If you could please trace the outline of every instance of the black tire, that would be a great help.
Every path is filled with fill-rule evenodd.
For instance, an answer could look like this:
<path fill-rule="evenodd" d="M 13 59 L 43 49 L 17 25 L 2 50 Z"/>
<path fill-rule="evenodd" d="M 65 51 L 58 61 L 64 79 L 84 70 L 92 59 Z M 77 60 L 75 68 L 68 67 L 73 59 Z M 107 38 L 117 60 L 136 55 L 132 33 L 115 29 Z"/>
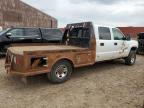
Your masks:
<path fill-rule="evenodd" d="M 135 50 L 131 50 L 128 57 L 125 58 L 125 64 L 128 65 L 134 65 L 136 61 L 136 51 Z"/>
<path fill-rule="evenodd" d="M 49 78 L 50 82 L 55 83 L 62 83 L 68 80 L 70 77 L 72 73 L 73 69 L 71 63 L 69 63 L 69 62 L 65 60 L 60 60 L 62 61 L 58 61 L 52 68 L 51 72 L 49 73 L 48 74 L 48 80 Z"/>

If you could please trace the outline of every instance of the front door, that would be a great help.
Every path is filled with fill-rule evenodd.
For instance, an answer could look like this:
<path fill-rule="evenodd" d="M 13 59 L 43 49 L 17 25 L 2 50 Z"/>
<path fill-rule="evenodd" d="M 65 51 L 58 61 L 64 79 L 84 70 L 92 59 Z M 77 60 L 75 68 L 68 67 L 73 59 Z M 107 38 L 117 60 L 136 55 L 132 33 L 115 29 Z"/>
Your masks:
<path fill-rule="evenodd" d="M 7 34 L 10 34 L 9 38 L 12 40 L 11 43 L 20 43 L 24 40 L 23 37 L 23 32 L 24 32 L 22 28 L 13 28 L 15 29 L 11 29 Z"/>
<path fill-rule="evenodd" d="M 114 43 L 113 42 L 114 46 L 114 50 L 115 50 L 114 54 L 115 56 L 113 57 L 117 58 L 121 58 L 126 56 L 128 52 L 128 45 L 126 40 L 124 40 L 125 35 L 124 37 L 123 32 L 122 34 L 120 30 L 116 28 L 112 28 L 113 37 Z"/>
<path fill-rule="evenodd" d="M 10 33 L 11 34 L 10 39 L 12 39 L 12 43 L 37 43 L 41 42 L 41 37 L 38 29 L 32 28 L 15 28 L 13 29 L 7 33 Z"/>

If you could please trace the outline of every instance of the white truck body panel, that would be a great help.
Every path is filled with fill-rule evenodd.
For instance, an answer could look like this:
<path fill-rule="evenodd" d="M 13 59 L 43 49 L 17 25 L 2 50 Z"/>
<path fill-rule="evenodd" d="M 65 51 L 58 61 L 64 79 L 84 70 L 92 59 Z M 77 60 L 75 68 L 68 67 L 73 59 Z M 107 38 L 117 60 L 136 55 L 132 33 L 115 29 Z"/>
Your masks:
<path fill-rule="evenodd" d="M 124 58 L 128 56 L 132 47 L 134 47 L 138 48 L 138 42 L 133 40 L 116 40 L 114 39 L 114 35 L 112 29 L 118 29 L 114 27 L 110 27 L 104 26 L 94 25 L 94 29 L 96 38 L 95 37 L 96 41 L 96 56 L 95 60 L 96 62 L 115 59 L 122 58 Z M 99 33 L 98 28 L 101 27 L 106 27 L 110 29 L 111 36 L 111 40 L 101 40 L 99 37 Z M 103 45 L 105 46 L 101 46 L 101 43 L 105 44 Z M 123 36 L 125 35 L 120 31 Z"/>

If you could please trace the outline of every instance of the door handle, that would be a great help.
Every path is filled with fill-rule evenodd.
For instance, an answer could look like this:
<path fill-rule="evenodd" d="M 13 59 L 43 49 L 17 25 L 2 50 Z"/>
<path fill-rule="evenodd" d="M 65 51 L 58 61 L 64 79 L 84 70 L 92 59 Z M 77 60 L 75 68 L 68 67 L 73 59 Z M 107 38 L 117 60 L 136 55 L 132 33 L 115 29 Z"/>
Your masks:
<path fill-rule="evenodd" d="M 114 43 L 114 45 L 119 45 L 116 43 Z"/>
<path fill-rule="evenodd" d="M 104 46 L 104 43 L 100 43 L 100 46 Z"/>
<path fill-rule="evenodd" d="M 18 39 L 24 40 L 26 38 L 20 38 Z"/>
<path fill-rule="evenodd" d="M 39 40 L 42 38 L 35 38 Z"/>

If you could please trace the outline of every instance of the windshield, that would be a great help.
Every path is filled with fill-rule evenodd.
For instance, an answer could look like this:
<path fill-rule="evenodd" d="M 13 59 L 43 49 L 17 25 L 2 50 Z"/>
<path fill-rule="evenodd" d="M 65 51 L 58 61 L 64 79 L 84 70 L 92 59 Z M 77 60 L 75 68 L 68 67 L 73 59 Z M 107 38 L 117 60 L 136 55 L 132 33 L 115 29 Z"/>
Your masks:
<path fill-rule="evenodd" d="M 9 30 L 11 29 L 9 27 L 8 29 L 1 31 L 0 30 L 0 35 L 4 34 L 5 33 Z"/>

